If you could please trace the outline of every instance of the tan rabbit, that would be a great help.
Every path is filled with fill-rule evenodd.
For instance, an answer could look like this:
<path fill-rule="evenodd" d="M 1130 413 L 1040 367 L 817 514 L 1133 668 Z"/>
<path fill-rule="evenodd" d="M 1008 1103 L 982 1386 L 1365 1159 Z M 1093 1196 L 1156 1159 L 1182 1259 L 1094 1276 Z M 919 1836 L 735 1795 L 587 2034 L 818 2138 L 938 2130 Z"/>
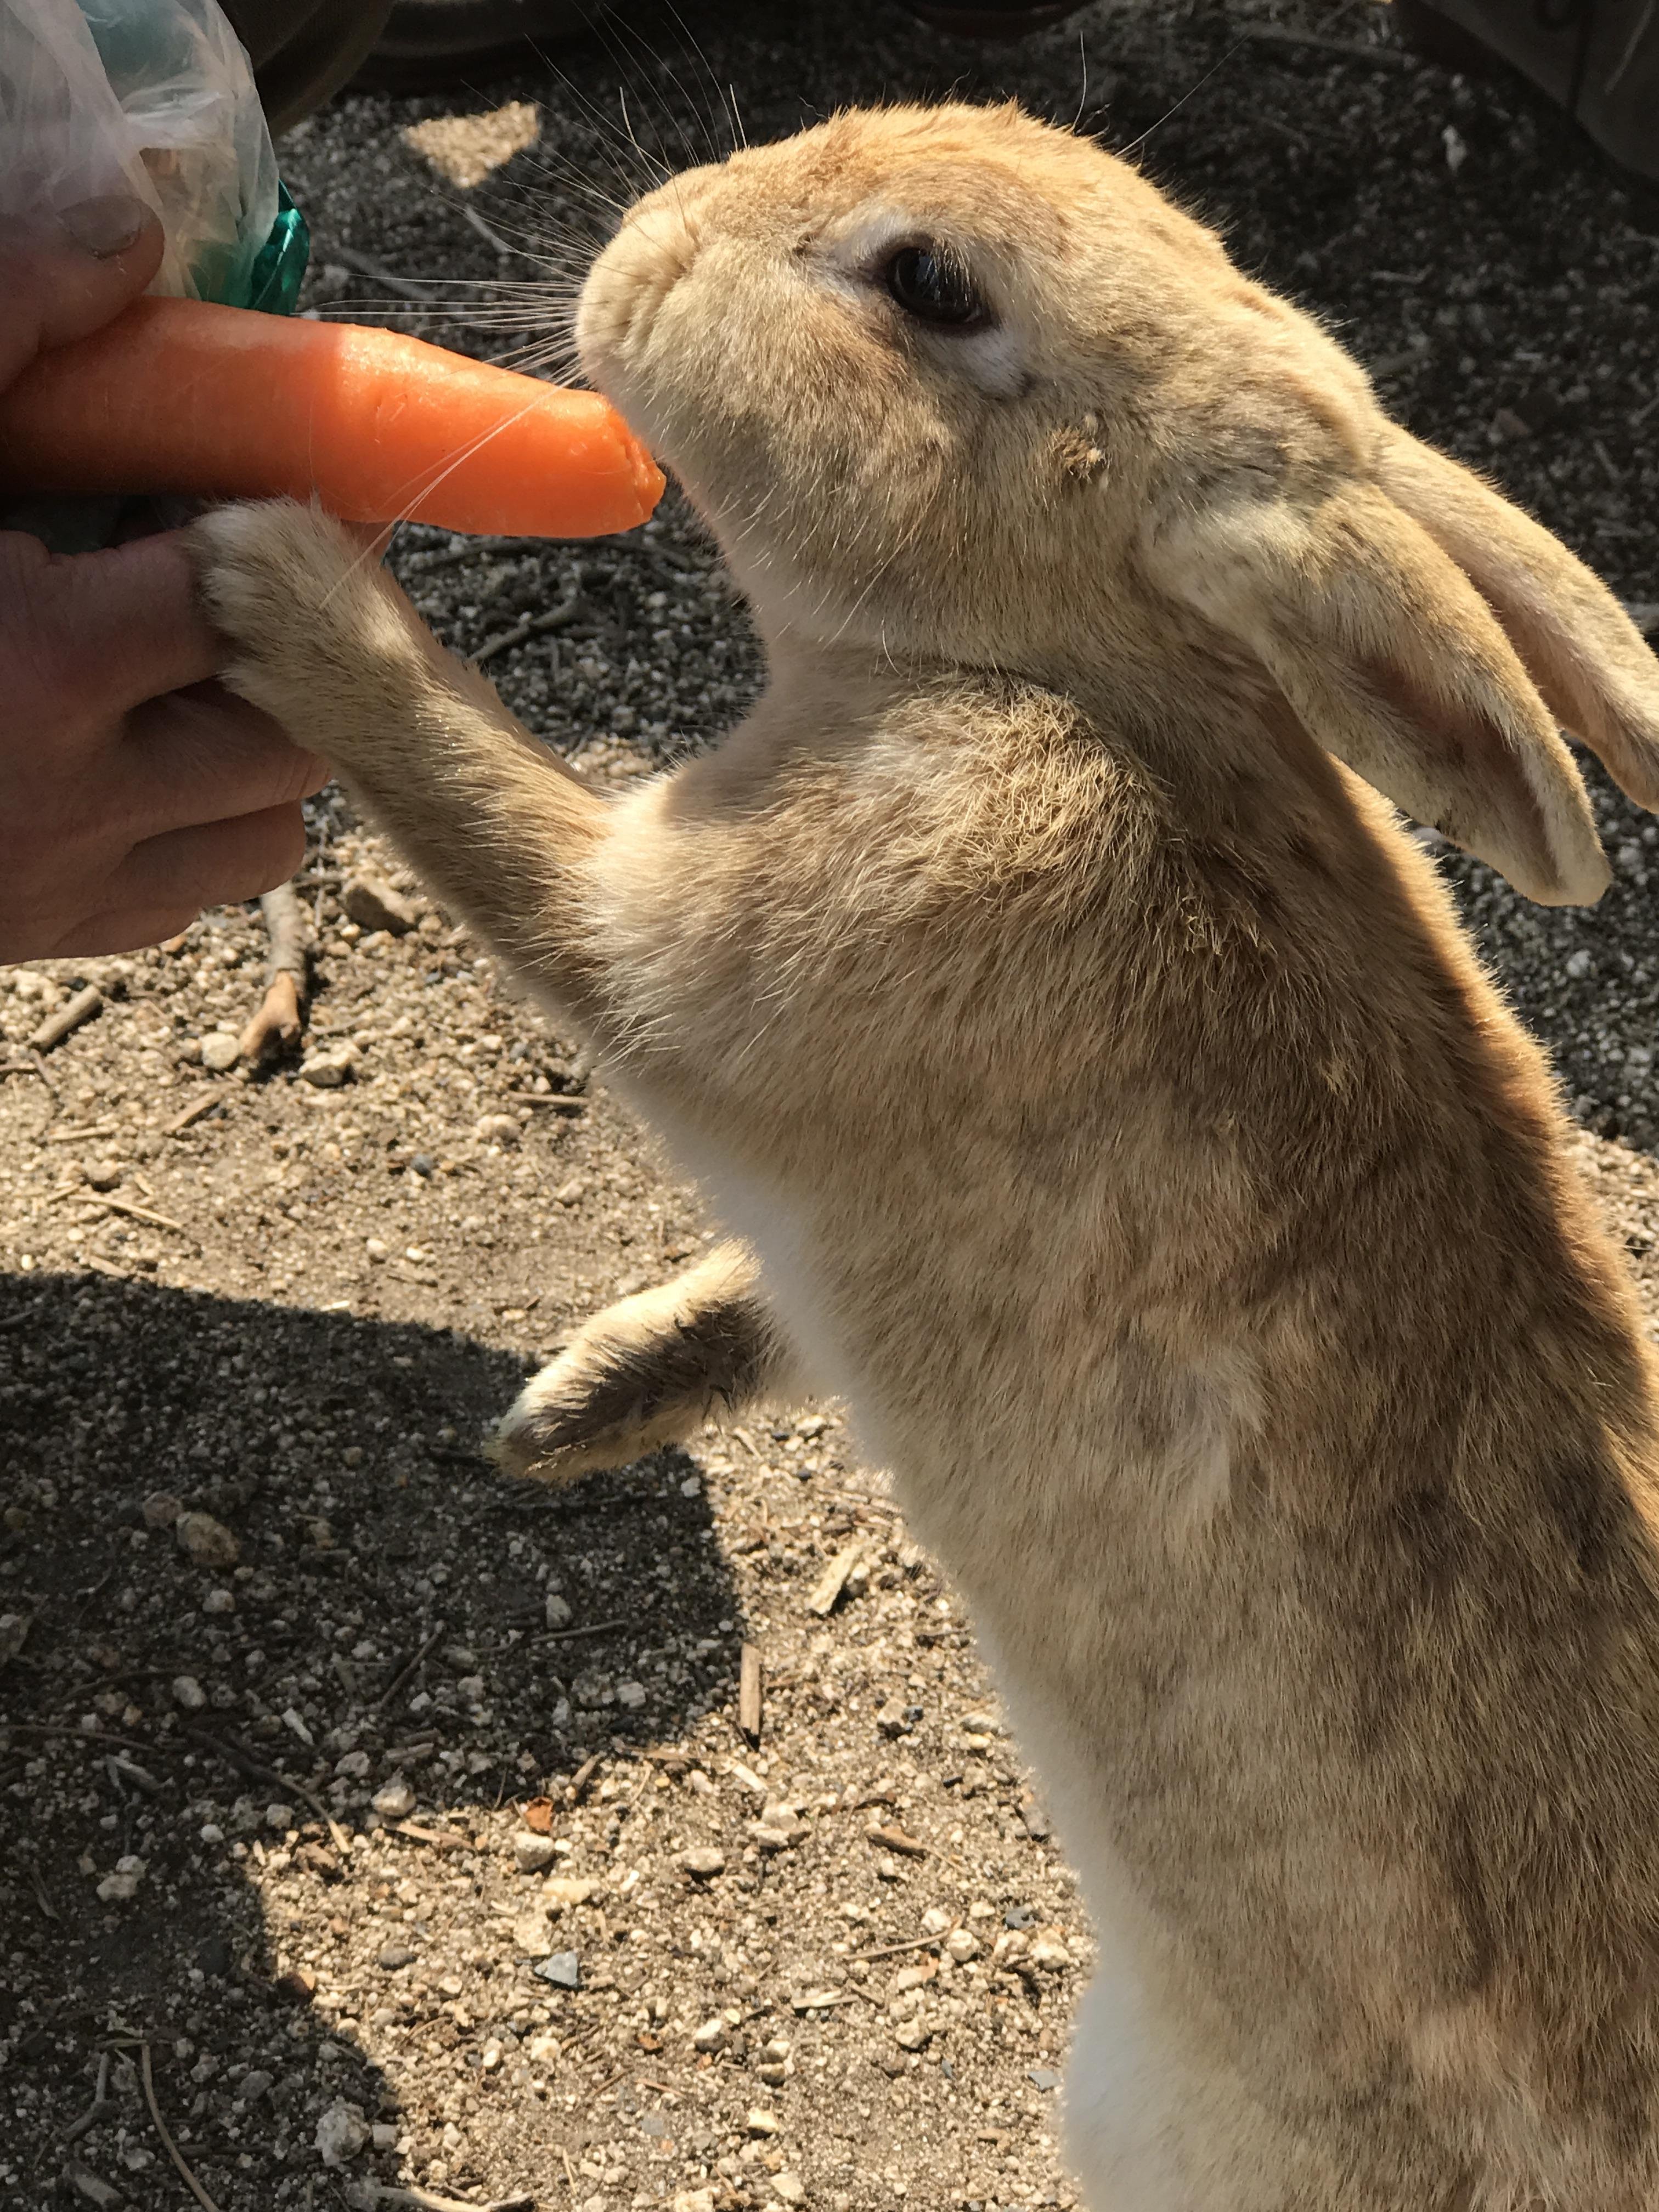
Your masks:
<path fill-rule="evenodd" d="M 1659 1400 L 1629 1285 L 1572 1174 L 1548 1069 L 1482 975 L 1392 799 L 1547 901 L 1594 900 L 1607 872 L 1559 717 L 1645 803 L 1659 795 L 1659 668 L 1606 591 L 1537 526 L 1381 415 L 1364 375 L 1311 321 L 1237 273 L 1216 240 L 1116 159 L 1007 108 L 861 112 L 681 178 L 638 204 L 591 274 L 580 309 L 583 360 L 684 483 L 752 599 L 770 670 L 761 702 L 719 750 L 618 799 L 595 795 L 526 734 L 331 522 L 292 504 L 227 509 L 198 526 L 203 580 L 240 690 L 328 757 L 428 878 L 596 1047 L 707 1188 L 740 1243 L 598 1320 L 507 1417 L 502 1459 L 555 1476 L 625 1459 L 758 1389 L 837 1391 L 967 1598 L 1081 1873 L 1102 1947 L 1070 2073 L 1071 2148 L 1095 2212 L 1627 2212 L 1659 2204 Z"/>

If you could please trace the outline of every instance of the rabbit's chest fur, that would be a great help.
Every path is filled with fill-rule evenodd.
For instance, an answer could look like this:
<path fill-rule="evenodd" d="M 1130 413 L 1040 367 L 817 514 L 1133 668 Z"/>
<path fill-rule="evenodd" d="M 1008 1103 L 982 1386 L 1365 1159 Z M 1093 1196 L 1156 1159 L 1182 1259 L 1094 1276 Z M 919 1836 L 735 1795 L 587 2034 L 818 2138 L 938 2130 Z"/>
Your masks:
<path fill-rule="evenodd" d="M 1121 1987 L 1109 2013 L 1215 2081 L 1268 2112 L 1340 2089 L 1359 2106 L 1391 2082 L 1428 2165 L 1395 2172 L 1378 2144 L 1380 2204 L 1479 2147 L 1498 2208 L 1542 2182 L 1527 2106 L 1568 2100 L 1575 2068 L 1601 2068 L 1607 2115 L 1648 2088 L 1647 2002 L 1629 1980 L 1659 1924 L 1659 1771 L 1649 1717 L 1607 1689 L 1608 1635 L 1659 1664 L 1650 1534 L 1633 1508 L 1652 1449 L 1627 1298 L 1560 1161 L 1543 1072 L 1457 941 L 1437 888 L 1381 807 L 1321 759 L 1183 819 L 1149 767 L 1042 692 L 959 683 L 860 701 L 796 764 L 770 744 L 766 708 L 724 754 L 626 800 L 595 862 L 594 932 L 611 969 L 614 1063 L 748 1238 L 821 1387 L 840 1392 L 969 1601 L 1043 1771 Z M 1460 1495 L 1460 1468 L 1486 1464 L 1520 1364 L 1602 1368 L 1607 1425 L 1508 1437 L 1515 1492 L 1498 1504 Z M 1640 1824 L 1612 1816 L 1550 1674 L 1582 1677 Z M 1571 1984 L 1587 1917 L 1621 1996 L 1617 2022 Z M 1539 1760 L 1551 1762 L 1553 1877 L 1526 1860 Z M 1392 932 L 1410 987 L 1378 1000 L 1359 939 Z M 1561 1583 L 1562 1548 L 1589 1542 L 1606 1588 L 1589 1602 L 1583 1563 Z M 1460 1620 L 1441 1620 L 1456 1553 Z M 1260 1020 L 1264 968 L 1279 1028 Z M 1249 830 L 1279 823 L 1265 859 Z"/>

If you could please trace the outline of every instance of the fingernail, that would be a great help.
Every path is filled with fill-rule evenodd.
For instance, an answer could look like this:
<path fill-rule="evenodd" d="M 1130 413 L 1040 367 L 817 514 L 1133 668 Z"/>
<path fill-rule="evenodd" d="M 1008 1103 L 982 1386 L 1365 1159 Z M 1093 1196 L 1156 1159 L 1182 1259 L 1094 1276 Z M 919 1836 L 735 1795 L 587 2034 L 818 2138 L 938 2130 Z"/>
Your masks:
<path fill-rule="evenodd" d="M 144 227 L 146 210 L 141 201 L 129 195 L 115 194 L 90 198 L 60 212 L 58 219 L 76 244 L 97 258 L 112 258 L 129 249 L 137 240 Z"/>

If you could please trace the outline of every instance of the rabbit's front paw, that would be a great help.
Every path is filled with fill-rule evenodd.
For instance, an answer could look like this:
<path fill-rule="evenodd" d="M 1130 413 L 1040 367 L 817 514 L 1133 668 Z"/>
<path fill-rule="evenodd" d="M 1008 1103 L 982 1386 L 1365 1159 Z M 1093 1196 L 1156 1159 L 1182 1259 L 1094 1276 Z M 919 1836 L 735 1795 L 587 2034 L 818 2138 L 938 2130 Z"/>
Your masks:
<path fill-rule="evenodd" d="M 355 737 L 396 709 L 410 678 L 417 680 L 422 656 L 401 601 L 381 574 L 374 551 L 322 510 L 289 499 L 229 505 L 208 513 L 189 526 L 200 595 L 212 623 L 231 644 L 222 678 L 231 689 L 271 714 L 293 737 L 331 757 L 350 757 Z"/>

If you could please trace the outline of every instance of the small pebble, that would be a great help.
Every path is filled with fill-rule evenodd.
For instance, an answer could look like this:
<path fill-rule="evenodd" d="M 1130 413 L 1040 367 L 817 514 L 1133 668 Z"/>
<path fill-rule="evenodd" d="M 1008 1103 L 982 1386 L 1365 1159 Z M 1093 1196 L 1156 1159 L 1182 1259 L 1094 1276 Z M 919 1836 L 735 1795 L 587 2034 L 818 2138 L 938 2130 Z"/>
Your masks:
<path fill-rule="evenodd" d="M 728 2029 L 726 2022 L 717 2016 L 702 2022 L 694 2033 L 692 2039 L 695 2049 L 702 2053 L 714 2053 L 723 2048 L 728 2039 Z"/>
<path fill-rule="evenodd" d="M 557 1592 L 549 1592 L 545 1599 L 544 1610 L 545 1625 L 550 1629 L 559 1629 L 569 1625 L 573 1617 L 572 1609 L 568 1601 Z"/>
<path fill-rule="evenodd" d="M 144 1524 L 150 1528 L 160 1529 L 174 1526 L 184 1510 L 182 1501 L 172 1493 L 157 1491 L 150 1493 L 144 1498 L 141 1510 Z"/>
<path fill-rule="evenodd" d="M 200 1711 L 208 1703 L 207 1698 L 198 1680 L 191 1675 L 181 1675 L 173 1679 L 171 1686 L 173 1697 L 176 1704 L 186 1711 Z"/>
<path fill-rule="evenodd" d="M 234 1034 L 222 1030 L 210 1033 L 201 1042 L 201 1064 L 213 1073 L 226 1073 L 235 1066 L 240 1055 L 240 1040 Z"/>
<path fill-rule="evenodd" d="M 212 1516 L 203 1511 L 188 1511 L 179 1514 L 173 1524 L 178 1545 L 196 1565 L 210 1567 L 228 1567 L 235 1565 L 240 1558 L 240 1543 L 234 1533 Z"/>
<path fill-rule="evenodd" d="M 573 1990 L 580 1986 L 580 1962 L 578 1954 L 573 1952 L 561 1952 L 544 1959 L 533 1970 L 538 1978 L 556 1986 Z"/>
<path fill-rule="evenodd" d="M 526 1874 L 535 1874 L 542 1871 L 552 1863 L 555 1856 L 554 1843 L 552 1838 L 523 1831 L 514 1835 L 512 1850 L 518 1871 Z"/>
<path fill-rule="evenodd" d="M 519 1916 L 513 1923 L 513 1938 L 517 1949 L 526 1957 L 544 1959 L 550 1952 L 552 1938 L 550 1924 L 544 1911 L 531 1911 Z"/>
<path fill-rule="evenodd" d="M 147 1872 L 147 1863 L 143 1858 L 128 1855 L 118 1860 L 115 1869 L 97 1884 L 96 1894 L 101 1902 L 129 1902 L 136 1894 Z"/>
<path fill-rule="evenodd" d="M 364 871 L 348 878 L 342 890 L 341 904 L 348 916 L 364 931 L 384 931 L 393 936 L 403 936 L 416 927 L 420 919 L 417 908 L 380 875 Z"/>
<path fill-rule="evenodd" d="M 252 2104 L 268 2094 L 274 2083 L 274 2075 L 262 2069 L 255 2069 L 250 2070 L 237 2085 L 235 2092 L 236 2102 L 245 2105 Z"/>
<path fill-rule="evenodd" d="M 235 1599 L 232 1591 L 225 1588 L 216 1588 L 206 1593 L 202 1602 L 202 1610 L 209 1615 L 222 1615 L 234 1613 L 235 1609 Z"/>
<path fill-rule="evenodd" d="M 565 1907 L 584 1905 L 594 1895 L 600 1885 L 592 1877 L 560 1876 L 550 1878 L 543 1886 L 543 1893 L 551 1903 Z M 553 1845 L 556 1851 L 561 1849 L 561 1843 L 556 1838 Z"/>
<path fill-rule="evenodd" d="M 681 1863 L 688 1873 L 699 1877 L 710 1878 L 723 1872 L 726 1865 L 725 1854 L 714 1846 L 696 1846 L 683 1853 Z"/>
<path fill-rule="evenodd" d="M 400 1774 L 394 1776 L 373 1794 L 371 1800 L 372 1808 L 386 1819 L 404 1819 L 412 1813 L 417 1802 L 416 1793 L 405 1778 Z"/>
<path fill-rule="evenodd" d="M 358 2156 L 370 2141 L 369 2130 L 361 2106 L 338 2100 L 325 2111 L 318 2121 L 314 2139 L 315 2146 L 325 2166 L 337 2166 Z"/>
<path fill-rule="evenodd" d="M 313 1086 L 321 1089 L 339 1088 L 348 1082 L 362 1056 L 361 1048 L 349 1041 L 339 1044 L 312 1050 L 302 1061 L 299 1072 L 301 1079 Z"/>

